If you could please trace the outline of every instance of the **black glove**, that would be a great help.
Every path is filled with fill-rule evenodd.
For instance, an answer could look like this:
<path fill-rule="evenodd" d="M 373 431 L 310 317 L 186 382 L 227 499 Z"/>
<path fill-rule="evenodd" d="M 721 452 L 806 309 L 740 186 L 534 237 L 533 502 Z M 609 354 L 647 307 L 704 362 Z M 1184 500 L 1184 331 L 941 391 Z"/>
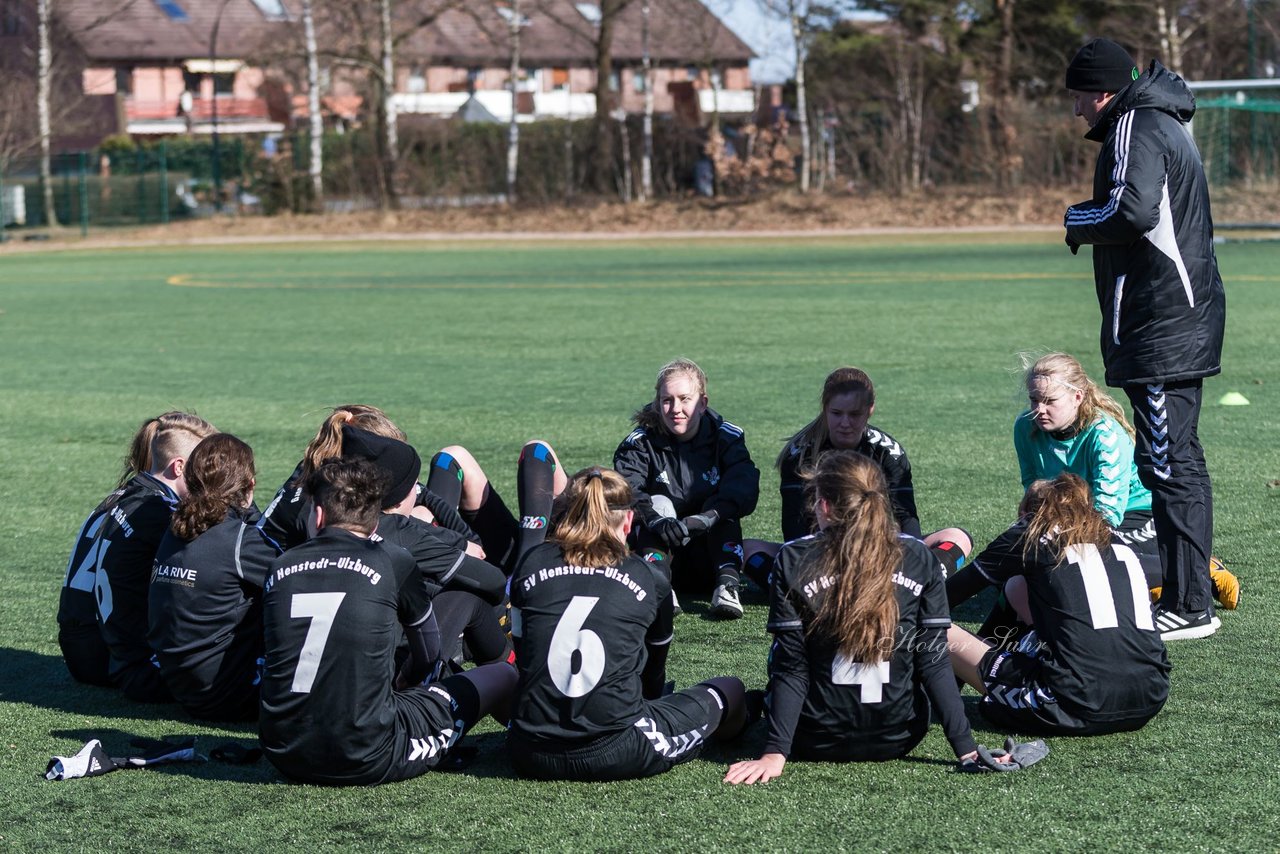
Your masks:
<path fill-rule="evenodd" d="M 719 521 L 719 512 L 713 509 L 704 511 L 701 513 L 685 517 L 682 521 L 686 528 L 689 534 L 695 536 L 706 532 Z"/>
<path fill-rule="evenodd" d="M 1034 764 L 1047 756 L 1050 750 L 1042 739 L 1023 743 L 1018 743 L 1011 737 L 1006 739 L 1004 750 L 989 751 L 981 745 L 977 746 L 977 757 L 961 761 L 958 767 L 960 771 L 974 773 L 993 771 L 1000 772 L 1020 770 Z M 1007 756 L 1007 761 L 997 761 Z"/>
<path fill-rule="evenodd" d="M 681 520 L 665 517 L 660 517 L 647 526 L 650 533 L 669 551 L 682 546 L 689 538 L 689 530 Z"/>
<path fill-rule="evenodd" d="M 1068 235 L 1065 239 L 1066 245 L 1069 247 L 1072 254 L 1075 255 L 1077 254 L 1081 244 L 1075 243 Z"/>

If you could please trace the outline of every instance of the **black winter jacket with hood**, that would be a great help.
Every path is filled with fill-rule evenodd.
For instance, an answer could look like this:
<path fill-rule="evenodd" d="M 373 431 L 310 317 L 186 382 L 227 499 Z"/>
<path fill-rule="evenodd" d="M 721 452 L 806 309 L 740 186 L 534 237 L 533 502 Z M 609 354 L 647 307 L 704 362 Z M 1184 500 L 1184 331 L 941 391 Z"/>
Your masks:
<path fill-rule="evenodd" d="M 1183 80 L 1154 60 L 1144 74 L 1113 97 L 1085 138 L 1104 143 L 1095 170 L 1093 198 L 1068 208 L 1065 221 L 1068 242 L 1093 245 L 1095 282 L 1102 315 L 1101 344 L 1108 386 L 1191 380 L 1219 374 L 1225 318 L 1225 296 L 1216 261 L 1208 189 L 1200 157 L 1187 124 L 1195 111 L 1194 96 Z"/>

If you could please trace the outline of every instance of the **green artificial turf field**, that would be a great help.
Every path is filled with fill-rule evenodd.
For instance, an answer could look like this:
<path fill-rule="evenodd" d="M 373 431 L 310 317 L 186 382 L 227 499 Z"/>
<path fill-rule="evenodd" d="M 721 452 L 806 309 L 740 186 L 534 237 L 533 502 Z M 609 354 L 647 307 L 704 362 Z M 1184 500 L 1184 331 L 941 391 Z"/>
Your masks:
<path fill-rule="evenodd" d="M 655 780 L 599 785 L 527 783 L 514 779 L 491 721 L 476 731 L 482 757 L 469 770 L 370 789 L 334 790 L 286 784 L 269 766 L 175 765 L 59 784 L 41 779 L 46 761 L 97 736 L 118 753 L 131 735 L 197 734 L 201 747 L 254 738 L 254 728 L 197 723 L 170 709 L 134 706 L 110 691 L 74 684 L 59 658 L 54 617 L 68 551 L 82 520 L 114 483 L 127 442 L 141 420 L 170 408 L 191 408 L 257 450 L 261 504 L 269 500 L 332 404 L 366 402 L 383 406 L 425 456 L 444 443 L 467 444 L 505 494 L 514 495 L 515 457 L 524 439 L 549 438 L 569 471 L 609 460 L 661 364 L 677 354 L 695 358 L 709 374 L 711 406 L 741 426 L 763 474 L 761 507 L 745 524 L 747 536 L 778 538 L 777 476 L 771 464 L 784 439 L 815 414 L 822 379 L 837 364 L 859 364 L 878 384 L 875 423 L 898 438 L 911 454 L 922 523 L 964 525 L 983 543 L 1010 521 L 1020 491 L 1010 426 L 1023 401 L 1015 353 L 1064 348 L 1099 378 L 1098 315 L 1087 251 L 1073 258 L 1056 238 L 997 235 L 669 242 L 373 243 L 0 253 L 0 688 L 0 848 L 112 850 L 261 850 L 339 846 L 372 850 L 709 849 L 723 848 L 1267 850 L 1280 846 L 1280 680 L 1276 662 L 1280 578 L 1266 548 L 1277 539 L 1280 324 L 1280 245 L 1238 242 L 1218 247 L 1230 305 L 1223 375 L 1207 382 L 1201 433 L 1215 481 L 1216 551 L 1243 580 L 1246 599 L 1213 639 L 1172 644 L 1173 694 L 1163 713 L 1137 734 L 1051 742 L 1052 756 L 1023 774 L 976 777 L 953 773 L 950 750 L 936 727 L 909 759 L 871 767 L 794 763 L 769 786 L 732 788 L 719 782 L 729 762 L 760 750 L 762 729 Z M 725 672 L 764 687 L 766 604 L 756 595 L 737 623 L 712 623 L 696 601 L 677 622 L 669 673 L 682 686 Z M 976 736 L 994 747 L 1001 737 L 984 725 L 966 691 Z M 1217 406 L 1228 390 L 1245 394 L 1251 406 Z"/>

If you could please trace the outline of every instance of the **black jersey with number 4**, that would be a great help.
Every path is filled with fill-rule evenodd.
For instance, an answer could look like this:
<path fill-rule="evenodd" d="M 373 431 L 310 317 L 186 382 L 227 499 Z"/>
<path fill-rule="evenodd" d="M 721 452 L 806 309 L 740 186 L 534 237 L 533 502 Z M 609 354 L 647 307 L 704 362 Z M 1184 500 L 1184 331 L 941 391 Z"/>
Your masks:
<path fill-rule="evenodd" d="M 1042 679 L 1059 704 L 1081 719 L 1092 722 L 1132 718 L 1157 712 L 1167 699 L 1170 667 L 1163 642 L 1154 627 L 1145 573 L 1137 555 L 1117 538 L 1104 550 L 1092 544 L 1069 546 L 1060 560 L 1056 551 L 1041 542 L 1024 554 L 1024 524 L 1011 527 L 987 547 L 974 562 L 976 569 L 993 584 L 1002 585 L 1013 575 L 1026 577 L 1030 610 L 1037 638 L 1041 643 Z"/>
<path fill-rule="evenodd" d="M 641 677 L 649 646 L 670 642 L 670 637 L 654 637 L 659 604 L 669 593 L 669 582 L 640 558 L 630 556 L 611 567 L 583 567 L 570 564 L 557 544 L 547 541 L 526 554 L 511 579 L 512 627 L 519 678 L 510 729 L 528 741 L 571 746 L 629 727 L 644 711 Z"/>
<path fill-rule="evenodd" d="M 950 624 L 942 567 L 924 543 L 902 534 L 902 562 L 892 579 L 900 615 L 892 646 L 884 661 L 855 663 L 842 654 L 829 636 L 807 630 L 815 617 L 817 604 L 836 581 L 830 576 L 816 577 L 814 567 L 821 550 L 821 533 L 790 542 L 780 551 L 772 578 L 770 614 L 767 629 L 776 636 L 770 668 L 771 707 L 766 752 L 790 753 L 793 737 L 807 755 L 840 754 L 851 742 L 904 741 L 907 730 L 928 725 L 930 701 L 957 756 L 965 755 L 975 747 L 952 672 L 946 644 L 946 631 Z"/>
<path fill-rule="evenodd" d="M 272 763 L 289 776 L 337 785 L 379 778 L 393 762 L 395 707 L 393 703 L 394 655 L 402 626 L 416 626 L 431 618 L 431 603 L 417 567 L 408 552 L 389 544 L 372 541 L 338 528 L 328 527 L 273 562 L 264 587 L 265 668 L 261 689 L 262 706 L 259 726 L 262 746 Z"/>
<path fill-rule="evenodd" d="M 61 594 L 58 621 L 62 625 L 91 625 L 97 620 L 111 655 L 110 670 L 113 675 L 127 667 L 148 662 L 153 655 L 146 638 L 149 581 L 155 555 L 179 499 L 167 485 L 143 472 L 109 495 L 93 512 L 82 527 L 69 562 Z"/>
<path fill-rule="evenodd" d="M 176 699 L 195 716 L 214 715 L 252 693 L 257 677 L 257 662 L 262 650 L 261 594 L 268 568 L 279 552 L 256 527 L 254 513 L 232 509 L 225 520 L 189 542 L 168 531 L 157 552 L 150 583 L 148 641 L 158 657 L 163 678 Z"/>

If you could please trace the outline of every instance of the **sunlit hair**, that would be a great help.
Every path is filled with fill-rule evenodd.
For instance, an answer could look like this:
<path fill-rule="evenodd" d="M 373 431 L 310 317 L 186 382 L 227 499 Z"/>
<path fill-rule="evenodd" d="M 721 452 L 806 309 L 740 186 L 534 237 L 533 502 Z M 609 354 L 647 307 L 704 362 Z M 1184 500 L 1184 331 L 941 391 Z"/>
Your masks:
<path fill-rule="evenodd" d="M 163 469 L 175 458 L 183 455 L 191 445 L 217 432 L 215 427 L 193 413 L 170 411 L 143 422 L 135 433 L 123 465 L 122 473 L 118 481 L 119 488 L 137 474 Z"/>
<path fill-rule="evenodd" d="M 1094 509 L 1092 497 L 1087 482 L 1072 473 L 1064 472 L 1052 480 L 1037 480 L 1029 486 L 1019 509 L 1026 523 L 1023 545 L 1024 558 L 1039 547 L 1047 547 L 1060 559 L 1068 546 L 1092 543 L 1102 550 L 1111 544 L 1111 530 L 1105 518 Z"/>
<path fill-rule="evenodd" d="M 330 458 L 320 464 L 307 480 L 306 490 L 316 505 L 324 510 L 324 526 L 348 529 L 363 534 L 369 534 L 376 530 L 381 514 L 382 497 L 387 487 L 387 476 L 379 466 L 369 460 Z"/>
<path fill-rule="evenodd" d="M 661 417 L 661 389 L 666 382 L 680 376 L 686 377 L 692 381 L 699 395 L 706 395 L 707 381 L 705 373 L 694 361 L 682 357 L 669 362 L 659 370 L 654 388 L 654 398 L 652 402 L 633 414 L 633 422 L 648 429 L 659 429 L 665 432 L 666 427 Z"/>
<path fill-rule="evenodd" d="M 827 504 L 827 524 L 816 546 L 820 551 L 803 578 L 804 583 L 817 582 L 821 593 L 816 603 L 814 620 L 807 633 L 830 637 L 850 661 L 868 663 L 886 660 L 892 652 L 899 615 L 892 577 L 902 564 L 903 552 L 882 472 L 877 464 L 855 451 L 836 450 L 821 455 L 815 468 L 806 474 L 808 495 L 815 505 L 821 500 Z M 821 580 L 829 579 L 830 587 L 824 587 Z"/>
<path fill-rule="evenodd" d="M 589 467 L 574 474 L 564 492 L 558 499 L 557 519 L 549 538 L 559 544 L 567 561 L 575 566 L 600 567 L 616 565 L 628 555 L 629 548 L 616 532 L 633 500 L 632 489 L 625 480 L 612 469 Z"/>
<path fill-rule="evenodd" d="M 223 433 L 211 436 L 201 441 L 187 458 L 183 474 L 187 487 L 187 494 L 174 513 L 170 526 L 174 534 L 189 542 L 224 520 L 230 507 L 247 507 L 254 487 L 255 473 L 254 456 L 250 446 L 233 435 Z"/>
<path fill-rule="evenodd" d="M 826 410 L 834 398 L 851 393 L 859 395 L 864 408 L 869 409 L 875 404 L 874 386 L 869 376 L 861 369 L 854 367 L 841 367 L 831 372 L 824 382 L 818 415 L 788 440 L 774 463 L 779 469 L 790 456 L 790 451 L 793 446 L 802 448 L 802 458 L 798 460 L 799 468 L 811 467 L 816 461 L 828 439 L 828 432 L 826 420 Z"/>
<path fill-rule="evenodd" d="M 1067 392 L 1082 391 L 1083 397 L 1073 427 L 1076 432 L 1082 432 L 1098 418 L 1100 413 L 1106 414 L 1118 422 L 1130 437 L 1134 437 L 1134 429 L 1127 420 L 1123 409 L 1118 402 L 1092 380 L 1075 357 L 1065 353 L 1056 352 L 1044 355 L 1031 362 L 1031 354 L 1023 354 L 1021 358 L 1025 373 L 1025 384 L 1028 394 L 1034 391 L 1036 382 L 1042 379 Z"/>
<path fill-rule="evenodd" d="M 302 467 L 297 482 L 304 485 L 310 476 L 325 460 L 342 456 L 342 426 L 347 425 L 387 438 L 406 441 L 406 435 L 377 407 L 360 404 L 349 404 L 336 407 L 321 425 L 315 437 L 305 449 Z"/>

